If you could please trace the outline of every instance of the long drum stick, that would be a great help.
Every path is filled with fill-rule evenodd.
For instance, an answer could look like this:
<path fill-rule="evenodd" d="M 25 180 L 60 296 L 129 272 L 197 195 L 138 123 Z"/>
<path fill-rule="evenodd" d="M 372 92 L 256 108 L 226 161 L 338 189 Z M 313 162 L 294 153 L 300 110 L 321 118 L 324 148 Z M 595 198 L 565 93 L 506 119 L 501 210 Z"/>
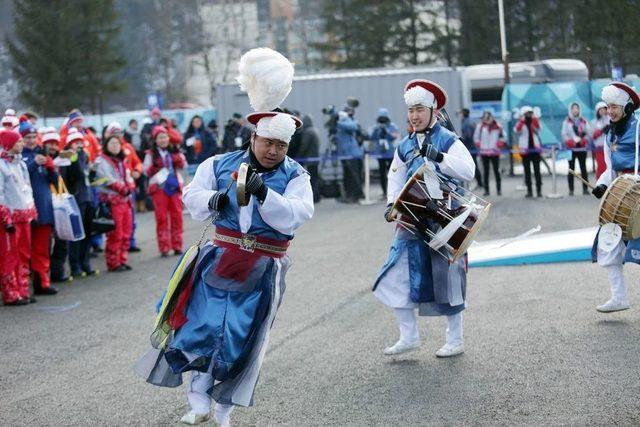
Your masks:
<path fill-rule="evenodd" d="M 589 188 L 593 189 L 596 187 L 584 179 L 575 171 L 571 169 L 569 169 L 569 173 L 576 177 L 577 178 L 584 184 L 588 186 Z"/>

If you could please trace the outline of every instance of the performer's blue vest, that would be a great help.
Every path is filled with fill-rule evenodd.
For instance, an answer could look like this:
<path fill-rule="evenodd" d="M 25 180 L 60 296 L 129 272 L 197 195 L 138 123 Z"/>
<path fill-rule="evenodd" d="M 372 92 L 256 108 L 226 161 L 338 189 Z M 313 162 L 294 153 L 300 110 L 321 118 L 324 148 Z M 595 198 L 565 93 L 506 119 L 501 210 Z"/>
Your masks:
<path fill-rule="evenodd" d="M 231 178 L 231 174 L 237 171 L 241 163 L 250 163 L 249 152 L 239 150 L 215 157 L 213 164 L 214 171 L 217 181 L 217 187 L 219 191 L 225 191 Z M 266 186 L 279 194 L 283 194 L 289 181 L 307 172 L 293 159 L 286 157 L 277 169 L 262 174 L 261 176 Z M 282 240 L 292 240 L 294 235 L 285 235 L 270 227 L 262 218 L 258 210 L 259 203 L 254 199 L 251 228 L 246 232 L 253 235 Z M 233 183 L 229 191 L 231 195 L 229 204 L 222 212 L 215 224 L 221 227 L 233 230 L 240 231 L 239 218 L 239 209 L 235 195 L 237 185 Z"/>
<path fill-rule="evenodd" d="M 446 153 L 454 142 L 459 138 L 456 134 L 436 123 L 432 128 L 431 137 L 432 144 L 441 152 Z M 420 146 L 415 132 L 404 138 L 397 148 L 398 155 L 401 161 L 405 162 L 413 157 L 420 150 Z M 418 156 L 407 165 L 408 170 L 407 177 L 411 177 L 424 163 L 424 159 Z"/>
<path fill-rule="evenodd" d="M 627 122 L 623 135 L 619 136 L 614 134 L 612 129 L 607 135 L 606 141 L 611 151 L 611 155 L 612 167 L 614 171 L 633 170 L 635 165 L 635 154 L 636 128 L 638 120 L 635 116 L 631 116 Z"/>

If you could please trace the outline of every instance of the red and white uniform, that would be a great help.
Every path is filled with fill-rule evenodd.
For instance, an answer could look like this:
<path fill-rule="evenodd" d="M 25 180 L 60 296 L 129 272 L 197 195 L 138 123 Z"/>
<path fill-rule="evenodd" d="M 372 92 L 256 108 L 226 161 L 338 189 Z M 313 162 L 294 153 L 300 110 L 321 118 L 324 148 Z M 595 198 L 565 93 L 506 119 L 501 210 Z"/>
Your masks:
<path fill-rule="evenodd" d="M 567 117 L 563 122 L 562 126 L 561 135 L 563 141 L 566 147 L 573 150 L 579 149 L 581 151 L 585 151 L 588 143 L 588 139 L 587 136 L 591 133 L 589 123 L 582 117 L 575 118 L 571 117 Z"/>
<path fill-rule="evenodd" d="M 606 136 L 602 129 L 611 124 L 608 115 L 603 115 L 602 117 L 594 119 L 591 123 L 591 128 L 592 132 L 591 136 L 594 148 L 594 155 L 597 164 L 596 173 L 596 180 L 604 173 L 607 168 L 605 160 L 604 149 Z"/>
<path fill-rule="evenodd" d="M 165 253 L 172 249 L 176 251 L 181 251 L 183 242 L 183 218 L 182 213 L 183 209 L 182 194 L 183 181 L 179 171 L 184 168 L 186 161 L 184 155 L 179 152 L 172 153 L 166 150 L 156 147 L 146 152 L 144 163 L 144 172 L 149 178 L 149 184 L 148 193 L 152 198 L 155 208 L 156 229 L 159 251 Z M 172 194 L 164 190 L 164 184 L 167 178 L 163 176 L 173 173 L 179 184 L 179 189 Z M 162 175 L 163 181 L 158 180 Z"/>
<path fill-rule="evenodd" d="M 93 166 L 96 172 L 96 181 L 101 184 L 97 187 L 98 196 L 100 201 L 108 203 L 116 229 L 108 233 L 105 250 L 107 269 L 113 270 L 127 263 L 132 229 L 132 204 L 130 194 L 136 187 L 124 160 L 101 153 Z"/>
<path fill-rule="evenodd" d="M 517 135 L 517 145 L 521 154 L 527 154 L 531 148 L 533 150 L 540 150 L 541 146 L 541 142 L 539 136 L 539 132 L 541 128 L 541 125 L 537 117 L 532 117 L 530 128 L 532 132 L 532 147 L 530 148 L 530 132 L 525 120 L 524 116 L 519 119 L 519 120 L 514 127 L 514 130 Z"/>
<path fill-rule="evenodd" d="M 502 126 L 494 119 L 491 122 L 487 123 L 483 121 L 477 124 L 474 134 L 474 141 L 482 156 L 500 156 L 500 150 L 505 147 L 503 136 Z"/>
<path fill-rule="evenodd" d="M 3 152 L 0 158 L 0 260 L 0 284 L 4 303 L 10 303 L 22 298 L 29 298 L 29 269 L 31 238 L 30 222 L 37 216 L 27 168 L 20 155 L 13 155 Z M 7 232 L 6 225 L 14 225 L 14 232 Z"/>

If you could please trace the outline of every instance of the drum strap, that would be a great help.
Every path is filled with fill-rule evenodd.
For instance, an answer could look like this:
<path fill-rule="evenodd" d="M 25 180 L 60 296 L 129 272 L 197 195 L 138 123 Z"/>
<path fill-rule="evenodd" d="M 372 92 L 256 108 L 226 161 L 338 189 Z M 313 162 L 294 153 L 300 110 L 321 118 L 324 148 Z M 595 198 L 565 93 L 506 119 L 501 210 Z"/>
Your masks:
<path fill-rule="evenodd" d="M 636 176 L 638 175 L 639 159 L 639 145 L 640 147 L 639 141 L 640 143 L 639 136 L 640 124 L 640 120 L 637 120 L 636 126 L 635 137 L 635 158 L 634 175 Z"/>

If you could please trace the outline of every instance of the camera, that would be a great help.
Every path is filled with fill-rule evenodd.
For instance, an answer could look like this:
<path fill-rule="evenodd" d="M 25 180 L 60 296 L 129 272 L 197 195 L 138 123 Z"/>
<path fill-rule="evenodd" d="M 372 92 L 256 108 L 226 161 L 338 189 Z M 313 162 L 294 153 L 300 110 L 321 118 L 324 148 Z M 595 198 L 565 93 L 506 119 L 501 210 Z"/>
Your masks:
<path fill-rule="evenodd" d="M 325 115 L 332 115 L 336 114 L 336 112 L 335 105 L 333 105 L 331 104 L 326 107 L 322 108 L 322 113 Z"/>
<path fill-rule="evenodd" d="M 390 123 L 390 121 L 389 117 L 385 116 L 379 116 L 376 120 L 379 125 L 386 125 Z"/>
<path fill-rule="evenodd" d="M 347 96 L 346 102 L 348 106 L 354 109 L 358 107 L 359 105 L 359 100 L 354 97 L 350 96 L 348 98 Z"/>

